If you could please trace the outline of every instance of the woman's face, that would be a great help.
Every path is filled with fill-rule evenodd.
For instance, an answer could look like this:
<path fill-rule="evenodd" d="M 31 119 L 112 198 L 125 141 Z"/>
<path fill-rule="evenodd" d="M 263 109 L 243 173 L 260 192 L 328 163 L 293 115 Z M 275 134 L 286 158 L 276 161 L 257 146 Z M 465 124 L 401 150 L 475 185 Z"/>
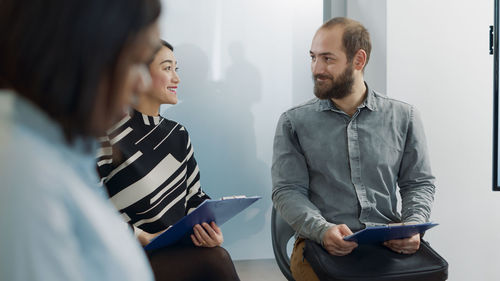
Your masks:
<path fill-rule="evenodd" d="M 177 87 L 180 82 L 180 79 L 177 73 L 177 62 L 173 52 L 169 48 L 162 46 L 160 50 L 156 54 L 153 61 L 149 67 L 149 71 L 152 81 L 152 89 L 145 94 L 160 104 L 175 104 L 178 102 L 177 93 Z"/>

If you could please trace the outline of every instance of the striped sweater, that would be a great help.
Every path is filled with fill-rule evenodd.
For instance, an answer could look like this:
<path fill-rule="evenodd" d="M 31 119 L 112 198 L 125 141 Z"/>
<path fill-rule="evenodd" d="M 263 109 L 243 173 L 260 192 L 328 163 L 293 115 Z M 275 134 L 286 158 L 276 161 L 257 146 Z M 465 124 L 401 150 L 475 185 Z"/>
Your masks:
<path fill-rule="evenodd" d="M 200 184 L 200 173 L 193 152 L 193 148 L 188 133 L 184 127 L 178 123 L 161 117 L 148 116 L 134 110 L 107 132 L 107 136 L 100 139 L 101 147 L 97 154 L 97 167 L 102 182 L 107 190 L 111 201 L 130 225 L 150 233 L 154 233 L 164 230 L 187 214 L 190 209 L 196 207 L 209 197 L 202 190 Z"/>

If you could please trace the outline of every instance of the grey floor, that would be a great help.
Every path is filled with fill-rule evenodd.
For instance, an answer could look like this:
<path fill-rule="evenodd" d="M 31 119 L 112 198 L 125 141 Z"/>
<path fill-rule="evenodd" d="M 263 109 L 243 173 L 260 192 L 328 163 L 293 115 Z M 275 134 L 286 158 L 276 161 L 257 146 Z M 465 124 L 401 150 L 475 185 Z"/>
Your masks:
<path fill-rule="evenodd" d="M 235 266 L 241 281 L 263 281 L 261 280 L 270 281 L 287 281 L 285 277 L 282 274 L 275 260 L 273 259 L 260 259 L 258 260 L 240 260 L 234 261 Z"/>

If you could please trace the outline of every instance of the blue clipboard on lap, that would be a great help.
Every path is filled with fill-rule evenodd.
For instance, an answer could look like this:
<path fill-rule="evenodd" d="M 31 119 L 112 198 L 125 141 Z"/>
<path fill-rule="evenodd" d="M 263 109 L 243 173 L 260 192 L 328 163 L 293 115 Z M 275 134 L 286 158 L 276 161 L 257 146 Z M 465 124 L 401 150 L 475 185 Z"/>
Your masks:
<path fill-rule="evenodd" d="M 194 225 L 214 221 L 219 226 L 220 226 L 227 221 L 242 211 L 261 198 L 260 196 L 244 197 L 246 196 L 234 196 L 228 198 L 224 197 L 220 200 L 206 200 L 193 211 L 184 217 L 163 233 L 152 240 L 148 245 L 144 246 L 144 250 L 153 250 L 171 245 L 179 241 L 187 234 L 193 232 L 192 229 Z"/>
<path fill-rule="evenodd" d="M 372 227 L 368 227 L 353 234 L 342 238 L 347 241 L 353 241 L 359 244 L 381 243 L 382 242 L 395 239 L 401 239 L 410 237 L 418 233 L 422 233 L 431 228 L 438 225 L 437 223 L 427 222 L 429 223 L 413 224 L 400 224 L 376 226 Z"/>

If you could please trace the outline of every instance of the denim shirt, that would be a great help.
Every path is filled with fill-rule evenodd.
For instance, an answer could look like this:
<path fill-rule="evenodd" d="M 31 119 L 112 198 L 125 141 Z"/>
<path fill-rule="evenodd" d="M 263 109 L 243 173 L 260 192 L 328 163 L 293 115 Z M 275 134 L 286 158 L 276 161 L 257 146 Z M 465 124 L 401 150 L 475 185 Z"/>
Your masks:
<path fill-rule="evenodd" d="M 435 190 L 422 123 L 418 113 L 413 106 L 387 97 L 375 92 L 367 87 L 367 96 L 352 117 L 337 108 L 331 100 L 320 100 L 315 98 L 282 114 L 277 125 L 274 141 L 272 168 L 273 191 L 272 196 L 274 205 L 281 215 L 296 231 L 298 235 L 321 243 L 324 234 L 329 227 L 338 224 L 346 224 L 353 232 L 368 226 L 393 222 L 425 222 L 429 220 Z M 398 185 L 402 201 L 401 214 L 397 208 L 397 189 Z"/>
<path fill-rule="evenodd" d="M 98 182 L 95 167 L 94 149 L 85 149 L 83 140 L 78 139 L 71 145 L 66 143 L 61 127 L 35 106 L 26 100 L 9 91 L 0 90 L 0 280 L 82 280 L 153 281 L 153 275 L 144 252 L 128 227 L 108 200 L 104 193 L 99 191 Z M 84 143 L 91 146 L 89 142 Z"/>

